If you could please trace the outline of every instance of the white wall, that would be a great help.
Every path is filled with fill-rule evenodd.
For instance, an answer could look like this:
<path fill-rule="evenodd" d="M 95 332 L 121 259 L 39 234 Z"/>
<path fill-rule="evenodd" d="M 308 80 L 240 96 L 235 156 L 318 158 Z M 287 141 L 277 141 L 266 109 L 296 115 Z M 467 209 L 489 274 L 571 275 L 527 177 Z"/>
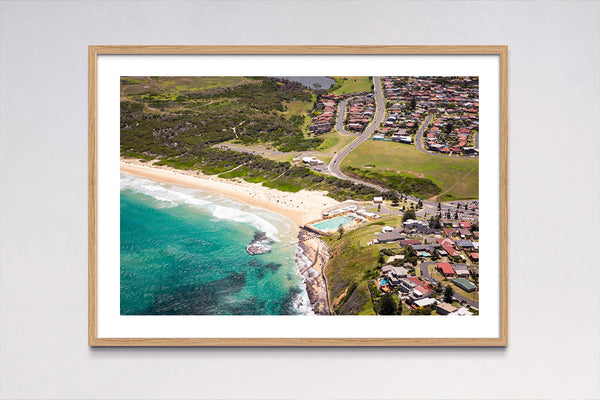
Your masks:
<path fill-rule="evenodd" d="M 3 1 L 0 6 L 0 395 L 4 398 L 333 398 L 600 398 L 598 226 L 599 218 L 600 2 L 390 2 L 185 1 L 71 2 Z M 465 348 L 319 349 L 87 348 L 87 44 L 508 44 L 510 48 L 510 346 L 505 349 Z"/>

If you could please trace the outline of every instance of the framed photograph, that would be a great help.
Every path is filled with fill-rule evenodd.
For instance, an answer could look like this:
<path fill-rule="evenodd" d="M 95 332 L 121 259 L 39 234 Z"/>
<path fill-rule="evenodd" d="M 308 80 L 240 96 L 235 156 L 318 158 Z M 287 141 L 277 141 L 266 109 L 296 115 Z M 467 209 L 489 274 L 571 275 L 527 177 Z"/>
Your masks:
<path fill-rule="evenodd" d="M 89 46 L 89 346 L 507 346 L 508 340 L 508 46 Z"/>

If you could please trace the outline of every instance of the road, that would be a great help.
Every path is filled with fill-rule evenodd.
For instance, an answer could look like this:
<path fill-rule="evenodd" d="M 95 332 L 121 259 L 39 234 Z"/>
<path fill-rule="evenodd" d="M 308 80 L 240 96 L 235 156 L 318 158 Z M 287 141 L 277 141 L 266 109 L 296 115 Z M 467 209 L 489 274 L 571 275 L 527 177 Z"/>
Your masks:
<path fill-rule="evenodd" d="M 338 178 L 351 181 L 358 184 L 362 184 L 383 192 L 388 192 L 386 188 L 356 179 L 349 177 L 341 172 L 340 166 L 344 158 L 355 148 L 370 137 L 381 123 L 385 116 L 385 105 L 379 77 L 373 77 L 376 110 L 373 118 L 362 133 L 354 140 L 347 145 L 334 156 L 328 166 L 330 173 Z M 344 115 L 339 115 L 342 113 L 338 111 L 338 115 L 336 127 L 339 131 L 338 123 L 339 125 L 341 119 L 342 126 L 345 116 L 345 106 L 343 109 Z"/>
<path fill-rule="evenodd" d="M 432 284 L 437 284 L 438 281 L 430 276 L 429 270 L 429 266 L 433 265 L 434 266 L 437 264 L 433 262 L 425 261 L 420 263 L 420 273 L 423 278 L 427 281 Z M 479 303 L 464 296 L 458 293 L 454 292 L 454 298 L 461 302 L 466 304 L 474 308 L 479 309 Z M 446 286 L 443 283 L 442 286 Z"/>
<path fill-rule="evenodd" d="M 344 124 L 347 106 L 348 102 L 353 98 L 349 98 L 340 102 L 338 107 L 336 123 L 335 127 L 337 131 L 343 134 L 347 135 L 358 136 L 357 132 L 350 132 L 345 129 Z"/>
<path fill-rule="evenodd" d="M 420 127 L 417 132 L 415 142 L 416 140 L 416 145 L 419 150 L 423 152 L 426 152 L 423 147 L 422 144 L 422 137 L 424 133 L 425 130 L 433 117 L 433 115 L 429 115 L 424 122 Z"/>

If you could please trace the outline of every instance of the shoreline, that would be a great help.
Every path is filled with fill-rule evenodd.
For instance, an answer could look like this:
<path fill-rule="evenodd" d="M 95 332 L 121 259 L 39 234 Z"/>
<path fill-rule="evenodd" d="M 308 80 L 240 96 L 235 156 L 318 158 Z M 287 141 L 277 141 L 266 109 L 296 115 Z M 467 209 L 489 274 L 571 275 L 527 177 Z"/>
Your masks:
<path fill-rule="evenodd" d="M 274 189 L 267 188 L 257 183 L 249 183 L 237 178 L 231 180 L 207 175 L 194 171 L 179 170 L 168 166 L 158 166 L 135 159 L 120 159 L 120 170 L 130 174 L 157 181 L 196 188 L 215 192 L 240 201 L 249 205 L 265 209 L 279 214 L 293 221 L 297 228 L 309 222 L 321 218 L 321 211 L 325 208 L 336 206 L 339 202 L 326 196 L 323 192 L 302 190 L 298 192 L 284 192 Z"/>
<path fill-rule="evenodd" d="M 329 248 L 325 242 L 318 237 L 314 236 L 311 239 L 305 240 L 313 234 L 301 229 L 298 234 L 299 245 L 305 257 L 309 260 L 311 264 L 298 272 L 304 277 L 308 296 L 315 315 L 331 315 L 331 312 L 326 277 L 324 273 L 324 269 L 330 258 Z"/>
<path fill-rule="evenodd" d="M 323 192 L 301 190 L 294 193 L 281 191 L 264 187 L 260 184 L 246 182 L 239 179 L 231 180 L 202 174 L 195 171 L 180 170 L 166 166 L 158 166 L 135 159 L 120 158 L 120 170 L 124 172 L 151 180 L 215 192 L 243 203 L 277 213 L 294 223 L 297 233 L 298 247 L 311 264 L 300 269 L 295 259 L 297 273 L 303 277 L 306 289 L 313 312 L 317 315 L 330 315 L 330 309 L 326 279 L 324 275 L 324 268 L 330 258 L 329 247 L 318 237 L 307 240 L 312 234 L 299 227 L 311 221 L 320 219 L 322 210 L 340 204 L 339 202 L 326 196 Z"/>

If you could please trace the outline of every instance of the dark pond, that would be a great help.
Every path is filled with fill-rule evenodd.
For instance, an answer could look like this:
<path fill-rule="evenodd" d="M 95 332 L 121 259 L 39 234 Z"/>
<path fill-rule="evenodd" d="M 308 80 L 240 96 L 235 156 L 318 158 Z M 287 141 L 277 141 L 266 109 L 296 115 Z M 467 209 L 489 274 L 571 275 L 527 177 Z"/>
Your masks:
<path fill-rule="evenodd" d="M 333 78 L 317 76 L 303 77 L 277 76 L 274 78 L 283 78 L 292 81 L 298 82 L 307 87 L 311 89 L 324 89 L 324 90 L 328 89 L 335 84 L 335 80 Z"/>

